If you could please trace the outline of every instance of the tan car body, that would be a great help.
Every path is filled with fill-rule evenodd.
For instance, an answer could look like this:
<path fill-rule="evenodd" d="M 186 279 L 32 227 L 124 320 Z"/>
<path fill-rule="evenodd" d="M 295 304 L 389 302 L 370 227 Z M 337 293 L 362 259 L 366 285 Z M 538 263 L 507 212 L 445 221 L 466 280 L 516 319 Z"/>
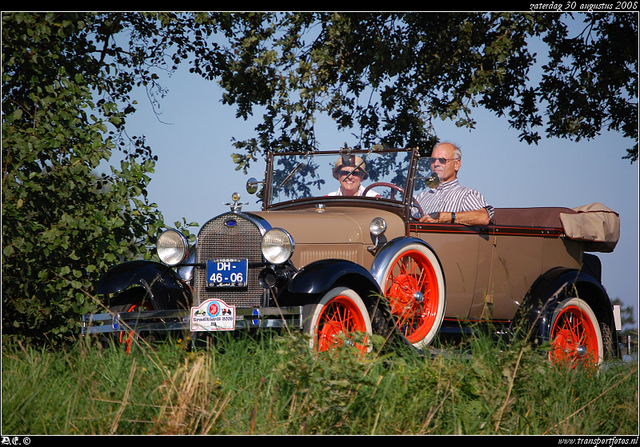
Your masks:
<path fill-rule="evenodd" d="M 411 236 L 425 241 L 438 255 L 445 275 L 447 303 L 445 319 L 456 320 L 512 320 L 524 297 L 536 279 L 550 269 L 561 266 L 578 270 L 582 264 L 583 252 L 579 242 L 566 238 L 562 232 L 559 216 L 559 212 L 574 213 L 568 208 L 548 208 L 513 210 L 496 210 L 498 223 L 483 227 L 467 227 L 455 224 L 427 224 L 414 221 L 407 225 L 396 213 L 379 209 L 327 205 L 319 212 L 314 203 L 305 209 L 255 212 L 276 227 L 285 228 L 294 238 L 296 245 L 292 261 L 298 269 L 322 259 L 346 259 L 370 269 L 376 255 L 370 249 L 376 242 L 369 232 L 369 224 L 374 217 L 383 217 L 388 225 L 384 241 L 404 236 Z M 502 216 L 506 225 L 498 224 Z M 536 222 L 542 226 L 526 225 Z"/>

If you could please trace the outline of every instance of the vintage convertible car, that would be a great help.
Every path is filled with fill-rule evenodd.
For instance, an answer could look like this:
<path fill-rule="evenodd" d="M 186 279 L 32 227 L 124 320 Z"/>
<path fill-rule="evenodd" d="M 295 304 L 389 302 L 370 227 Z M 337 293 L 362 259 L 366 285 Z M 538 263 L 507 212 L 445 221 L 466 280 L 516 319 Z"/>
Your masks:
<path fill-rule="evenodd" d="M 113 332 L 124 334 L 170 330 L 185 331 L 196 337 L 211 331 L 286 327 L 300 329 L 309 334 L 313 349 L 324 350 L 348 340 L 357 340 L 361 349 L 367 349 L 366 334 L 392 334 L 420 350 L 429 346 L 437 336 L 454 335 L 482 324 L 506 331 L 523 324 L 532 331 L 535 340 L 550 341 L 552 361 L 601 363 L 606 356 L 617 356 L 616 330 L 620 320 L 601 283 L 601 264 L 593 252 L 612 252 L 619 237 L 619 215 L 598 203 L 577 209 L 559 208 L 496 209 L 493 221 L 484 227 L 421 223 L 418 217 L 438 210 L 421 210 L 414 196 L 441 183 L 431 168 L 432 159 L 421 157 L 417 149 L 383 149 L 375 147 L 368 151 L 339 151 L 268 154 L 265 180 L 248 179 L 247 192 L 258 195 L 263 209 L 245 212 L 236 192 L 228 211 L 203 224 L 193 246 L 176 230 L 165 231 L 157 240 L 159 262 L 133 261 L 116 266 L 101 279 L 97 293 L 110 296 L 110 313 L 85 315 L 83 334 Z M 359 196 L 336 195 L 341 177 L 335 171 L 342 166 L 360 171 L 365 193 Z"/>

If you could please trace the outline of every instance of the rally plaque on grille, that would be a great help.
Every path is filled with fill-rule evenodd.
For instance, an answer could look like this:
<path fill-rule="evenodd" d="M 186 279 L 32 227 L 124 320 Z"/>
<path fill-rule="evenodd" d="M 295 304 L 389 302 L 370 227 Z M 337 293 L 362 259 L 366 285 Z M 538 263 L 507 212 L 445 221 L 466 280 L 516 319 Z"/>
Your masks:
<path fill-rule="evenodd" d="M 202 303 L 200 306 L 191 308 L 190 321 L 190 329 L 192 332 L 205 331 L 229 331 L 235 329 L 235 306 L 229 305 L 221 300 L 211 299 Z"/>

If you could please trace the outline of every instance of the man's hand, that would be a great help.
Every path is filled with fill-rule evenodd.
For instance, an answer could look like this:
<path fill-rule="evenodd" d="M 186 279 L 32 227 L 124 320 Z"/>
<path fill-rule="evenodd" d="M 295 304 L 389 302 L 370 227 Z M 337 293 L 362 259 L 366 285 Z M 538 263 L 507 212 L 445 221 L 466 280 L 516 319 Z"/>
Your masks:
<path fill-rule="evenodd" d="M 444 215 L 447 214 L 449 215 L 449 223 L 451 220 L 451 213 L 433 213 L 425 215 L 424 216 L 420 218 L 420 222 L 435 223 L 445 223 L 444 219 Z"/>
<path fill-rule="evenodd" d="M 470 226 L 484 226 L 489 224 L 490 220 L 487 211 L 483 208 L 474 211 L 456 212 L 456 216 L 455 223 Z M 439 213 L 434 213 L 428 214 L 420 218 L 420 222 L 433 223 L 451 223 L 452 217 L 452 212 L 441 212 Z"/>

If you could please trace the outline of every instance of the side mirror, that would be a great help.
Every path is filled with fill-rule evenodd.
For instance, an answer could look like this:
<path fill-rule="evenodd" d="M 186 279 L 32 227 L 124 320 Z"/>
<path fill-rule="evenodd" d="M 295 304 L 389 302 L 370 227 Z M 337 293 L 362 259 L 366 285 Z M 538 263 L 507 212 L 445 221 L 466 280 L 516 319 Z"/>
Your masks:
<path fill-rule="evenodd" d="M 257 192 L 258 188 L 258 184 L 263 182 L 261 182 L 257 181 L 254 177 L 252 177 L 247 180 L 246 187 L 246 191 L 250 194 L 254 194 Z"/>
<path fill-rule="evenodd" d="M 440 182 L 441 182 L 439 177 L 436 173 L 432 172 L 429 176 L 425 178 L 426 183 L 429 188 L 431 189 L 435 189 L 439 186 Z"/>

